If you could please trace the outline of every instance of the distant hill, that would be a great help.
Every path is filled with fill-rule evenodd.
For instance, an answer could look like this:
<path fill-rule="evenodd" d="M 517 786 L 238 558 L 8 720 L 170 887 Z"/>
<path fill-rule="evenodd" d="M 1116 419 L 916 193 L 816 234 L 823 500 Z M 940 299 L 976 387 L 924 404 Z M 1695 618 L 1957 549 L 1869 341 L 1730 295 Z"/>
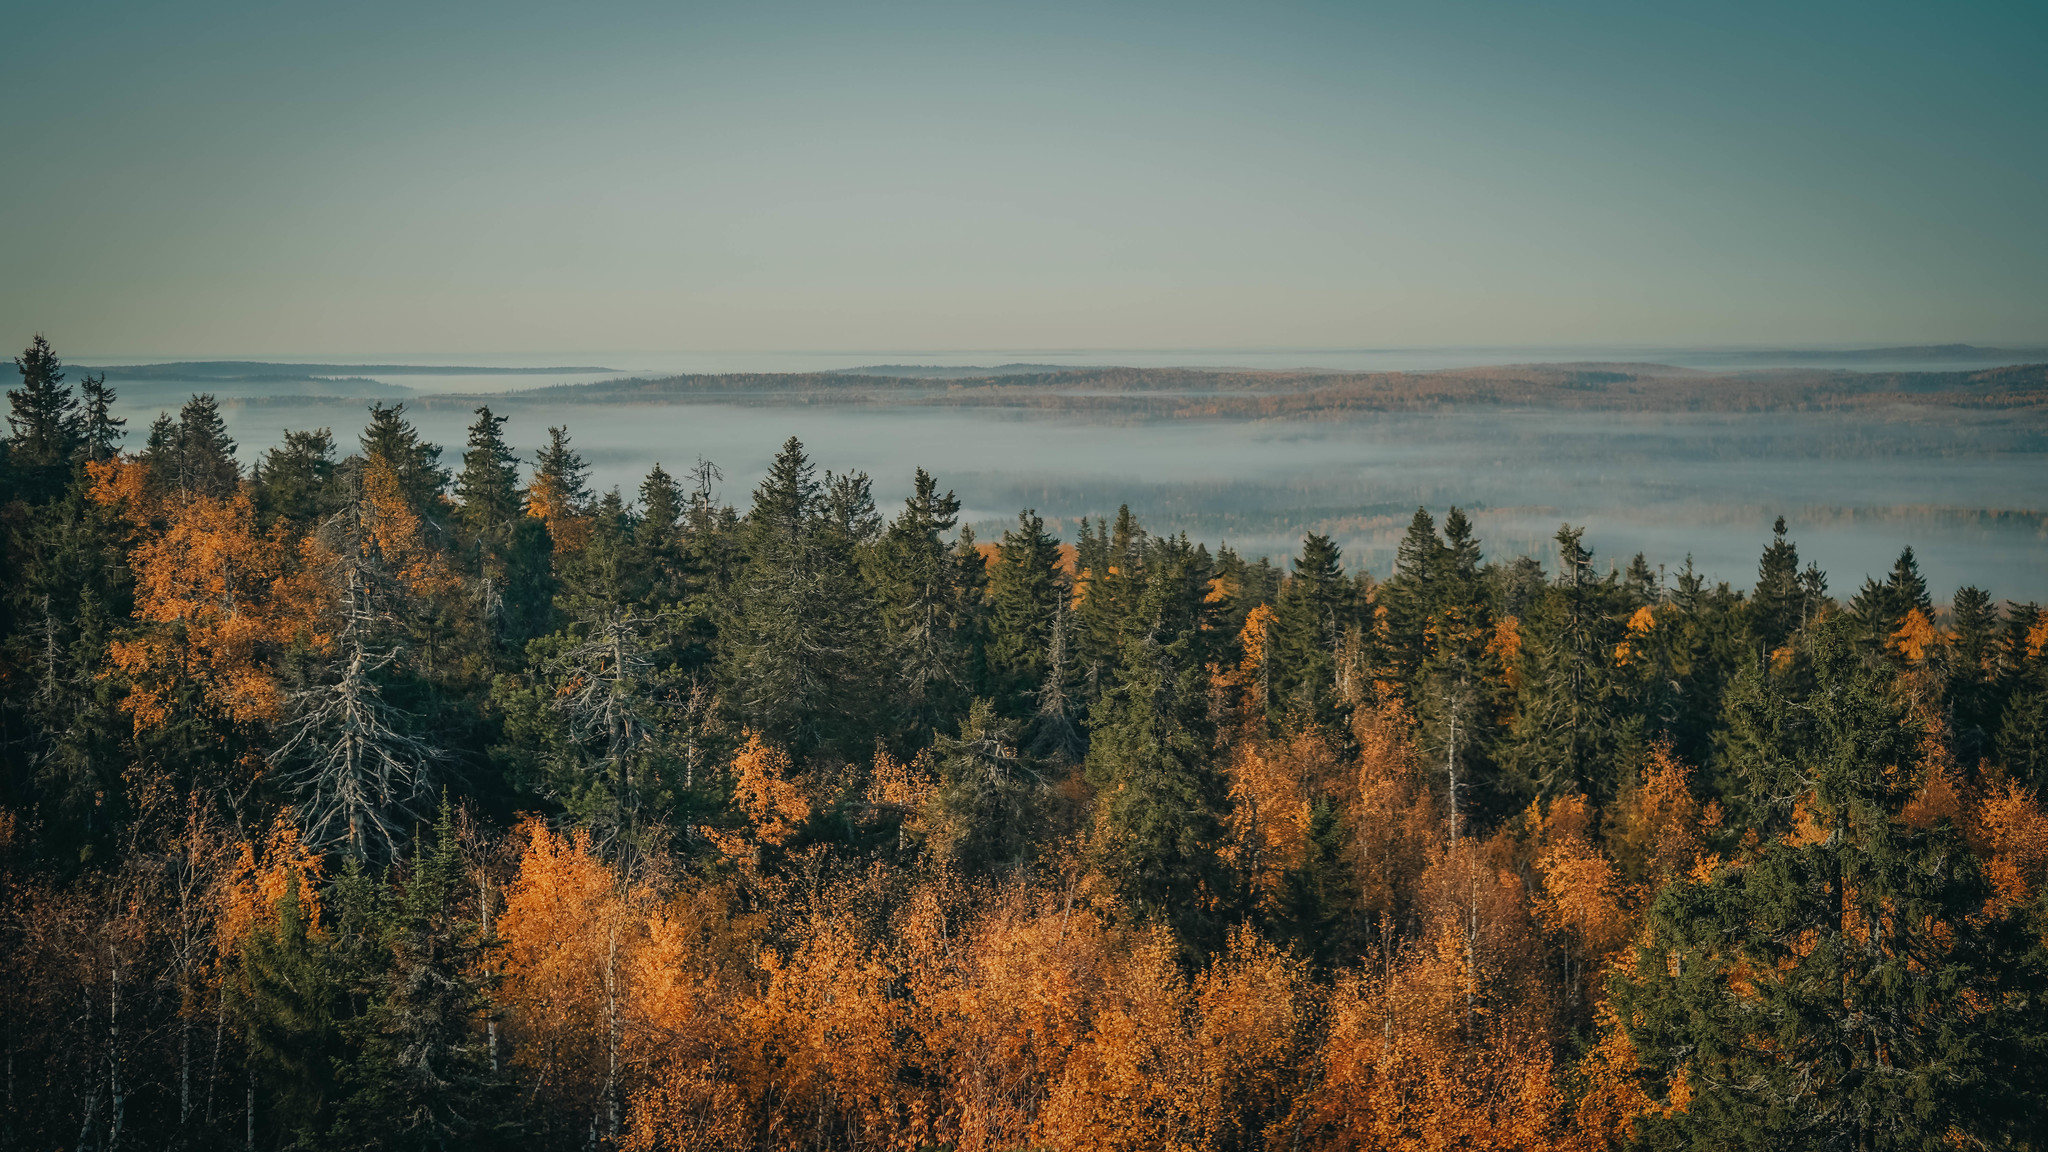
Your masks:
<path fill-rule="evenodd" d="M 902 379 L 955 379 L 988 378 L 1056 372 L 1070 369 L 1060 365 L 1021 363 L 1011 363 L 988 368 L 976 366 L 875 365 L 836 370 L 830 373 L 836 375 L 886 377 Z"/>
<path fill-rule="evenodd" d="M 607 373 L 615 370 L 595 366 L 523 368 L 475 366 L 448 366 L 285 363 L 230 361 L 209 361 L 82 367 L 83 372 L 104 373 L 110 379 L 200 380 L 205 379 L 324 379 L 394 375 L 435 376 L 506 376 Z"/>
<path fill-rule="evenodd" d="M 1957 362 L 2012 363 L 2048 361 L 2048 348 L 2003 349 L 1965 344 L 1940 344 L 1827 351 L 1809 349 L 1740 351 L 1714 357 L 1730 363 L 1770 364 L 1810 362 L 1815 363 L 1953 363 Z"/>
<path fill-rule="evenodd" d="M 1421 372 L 1350 373 L 1173 368 L 1038 368 L 978 376 L 917 377 L 835 372 L 682 375 L 546 387 L 494 396 L 493 404 L 655 403 L 819 404 L 1013 407 L 1114 417 L 1171 418 L 1339 418 L 1360 413 L 1480 407 L 1628 411 L 1809 411 L 1902 404 L 2006 408 L 2048 412 L 2048 363 L 1968 371 L 1880 371 L 1784 368 L 1720 373 L 1638 362 L 1518 365 Z"/>
<path fill-rule="evenodd" d="M 371 376 L 448 377 L 560 375 L 602 373 L 610 370 L 592 367 L 536 368 L 501 368 L 470 366 L 286 363 L 243 361 L 197 361 L 132 365 L 72 366 L 76 372 L 103 374 L 127 403 L 144 406 L 177 404 L 193 393 L 204 392 L 235 403 L 273 399 L 326 399 L 381 400 L 411 398 L 419 390 Z"/>

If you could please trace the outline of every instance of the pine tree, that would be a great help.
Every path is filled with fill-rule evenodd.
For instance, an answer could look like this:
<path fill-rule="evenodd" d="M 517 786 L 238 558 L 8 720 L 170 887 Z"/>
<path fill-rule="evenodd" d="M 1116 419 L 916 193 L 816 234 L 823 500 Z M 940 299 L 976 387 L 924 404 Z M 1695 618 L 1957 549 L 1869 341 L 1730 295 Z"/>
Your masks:
<path fill-rule="evenodd" d="M 1753 677 L 1755 704 L 1738 712 L 1738 726 L 1749 729 L 1741 766 L 1749 789 L 1756 847 L 1709 878 L 1676 881 L 1657 898 L 1633 966 L 1610 985 L 1620 1023 L 1657 1088 L 1683 1085 L 1684 1107 L 1638 1118 L 1637 1145 L 1646 1148 L 1929 1148 L 1962 1145 L 2011 1147 L 2035 1128 L 2043 1092 L 2031 1069 L 2048 1037 L 2040 946 L 2016 917 L 1986 910 L 1990 888 L 1952 826 L 1918 829 L 1899 822 L 1915 773 L 1918 738 L 1887 694 L 1884 678 L 1860 659 L 1846 625 L 1831 625 L 1815 641 L 1816 690 L 1803 700 L 1785 700 Z"/>

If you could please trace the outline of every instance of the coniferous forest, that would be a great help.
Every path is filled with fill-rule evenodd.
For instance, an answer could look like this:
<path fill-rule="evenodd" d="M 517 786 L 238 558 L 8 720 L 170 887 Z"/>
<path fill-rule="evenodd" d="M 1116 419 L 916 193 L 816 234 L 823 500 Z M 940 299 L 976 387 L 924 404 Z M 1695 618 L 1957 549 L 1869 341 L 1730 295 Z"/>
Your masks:
<path fill-rule="evenodd" d="M 1835 589 L 1777 521 L 1747 589 L 1593 555 L 1569 525 L 1546 560 L 1490 556 L 1459 509 L 1417 510 L 1393 571 L 1360 572 L 1315 534 L 1281 565 L 1146 530 L 1126 509 L 1060 541 L 1030 509 L 996 539 L 976 540 L 944 482 L 919 470 L 901 508 L 877 507 L 868 475 L 833 473 L 792 438 L 744 502 L 723 503 L 714 464 L 653 470 L 634 492 L 594 492 L 568 428 L 523 462 L 487 407 L 458 447 L 424 443 L 400 405 L 373 407 L 359 436 L 299 430 L 243 467 L 210 396 L 130 430 L 103 379 L 68 372 L 40 338 L 19 356 L 0 473 L 5 552 L 0 635 L 0 953 L 6 1149 L 2041 1149 L 2048 1082 L 2048 616 L 1979 588 L 1929 589 L 1909 550 L 1886 577 Z"/>

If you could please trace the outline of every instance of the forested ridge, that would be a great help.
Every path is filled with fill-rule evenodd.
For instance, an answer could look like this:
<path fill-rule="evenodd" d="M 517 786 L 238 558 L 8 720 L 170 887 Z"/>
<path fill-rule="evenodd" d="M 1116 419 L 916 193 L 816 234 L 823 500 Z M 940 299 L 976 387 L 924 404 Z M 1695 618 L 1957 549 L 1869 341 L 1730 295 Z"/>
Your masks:
<path fill-rule="evenodd" d="M 549 386 L 493 398 L 502 405 L 581 403 L 795 403 L 993 407 L 1090 415 L 1193 419 L 1347 419 L 1370 413 L 1527 408 L 1595 412 L 1826 412 L 1958 408 L 2037 414 L 2048 408 L 2048 365 L 2036 363 L 1966 371 L 1856 371 L 1811 368 L 1710 372 L 1650 363 L 1597 363 L 1516 365 L 1413 372 L 1267 371 L 1207 368 L 1053 367 L 989 375 L 893 376 L 883 371 L 701 374 Z M 460 402 L 437 396 L 435 404 Z"/>
<path fill-rule="evenodd" d="M 6 550 L 0 633 L 0 1008 L 4 1015 L 4 1148 L 1799 1149 L 2041 1148 L 2048 1017 L 2048 616 L 1967 586 L 1938 602 L 1908 550 L 1889 574 L 1836 593 L 1777 522 L 1749 590 L 1593 556 L 1567 525 L 1552 559 L 1488 558 L 1460 510 L 1417 511 L 1392 572 L 1349 572 L 1329 539 L 1311 534 L 1283 565 L 1146 531 L 1126 509 L 1060 542 L 1030 509 L 994 541 L 959 526 L 960 501 L 921 469 L 902 508 L 877 508 L 867 476 L 821 470 L 792 438 L 742 506 L 724 503 L 715 465 L 652 471 L 634 493 L 594 492 L 566 428 L 523 463 L 486 407 L 458 451 L 423 442 L 400 406 L 374 405 L 356 443 L 300 430 L 243 469 L 210 396 L 128 434 L 103 378 L 71 376 L 40 337 L 19 357 L 0 472 Z"/>

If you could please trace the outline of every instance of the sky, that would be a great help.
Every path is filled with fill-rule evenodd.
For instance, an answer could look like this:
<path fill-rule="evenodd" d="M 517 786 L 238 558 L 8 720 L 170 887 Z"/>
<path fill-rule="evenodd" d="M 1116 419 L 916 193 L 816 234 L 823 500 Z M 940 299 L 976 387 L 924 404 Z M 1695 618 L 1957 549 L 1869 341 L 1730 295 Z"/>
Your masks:
<path fill-rule="evenodd" d="M 1951 3 L 1023 3 L 259 3 L 0 0 L 8 47 L 0 64 L 0 337 L 45 333 L 70 360 L 117 356 L 563 355 L 611 350 L 1339 348 L 1518 345 L 2048 344 L 2048 5 Z"/>

